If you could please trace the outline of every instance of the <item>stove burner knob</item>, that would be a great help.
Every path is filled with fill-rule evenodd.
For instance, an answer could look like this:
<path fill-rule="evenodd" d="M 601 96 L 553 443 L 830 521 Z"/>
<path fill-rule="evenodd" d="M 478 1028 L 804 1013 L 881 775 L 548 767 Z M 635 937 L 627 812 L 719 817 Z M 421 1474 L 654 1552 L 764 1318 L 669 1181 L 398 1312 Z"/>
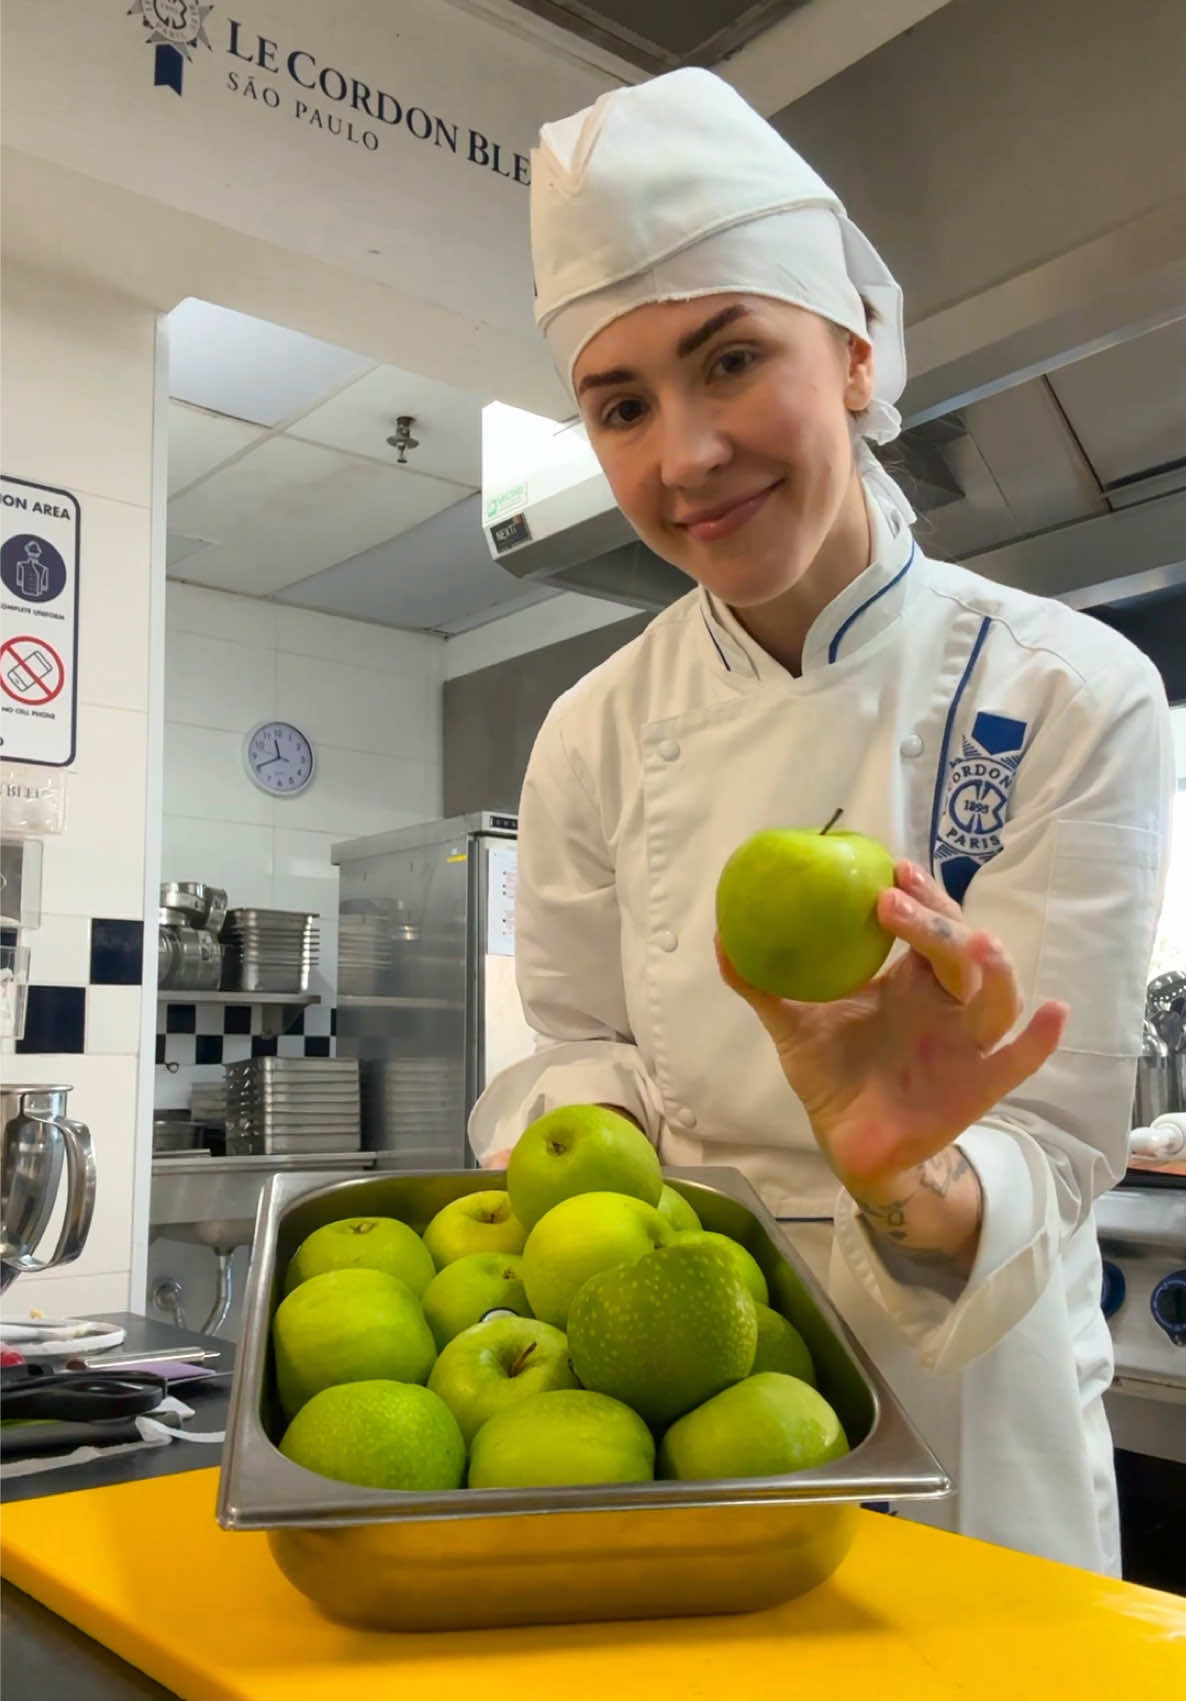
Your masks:
<path fill-rule="evenodd" d="M 1186 1268 L 1168 1273 L 1154 1288 L 1150 1302 L 1153 1318 L 1176 1346 L 1186 1347 Z"/>
<path fill-rule="evenodd" d="M 1122 1269 L 1114 1262 L 1104 1259 L 1102 1266 L 1102 1281 L 1101 1306 L 1105 1319 L 1110 1319 L 1124 1303 L 1126 1295 L 1126 1281 Z"/>

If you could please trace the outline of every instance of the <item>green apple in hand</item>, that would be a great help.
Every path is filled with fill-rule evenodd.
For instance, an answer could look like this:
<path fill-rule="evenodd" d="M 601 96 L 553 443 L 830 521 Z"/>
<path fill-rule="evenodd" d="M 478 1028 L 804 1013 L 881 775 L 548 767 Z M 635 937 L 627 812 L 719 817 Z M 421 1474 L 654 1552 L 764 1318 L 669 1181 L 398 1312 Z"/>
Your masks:
<path fill-rule="evenodd" d="M 677 1238 L 657 1209 L 636 1198 L 618 1193 L 590 1192 L 563 1200 L 540 1219 L 529 1234 L 523 1253 L 523 1281 L 533 1314 L 563 1330 L 567 1324 L 571 1303 L 586 1280 L 601 1270 L 632 1261 Z"/>
<path fill-rule="evenodd" d="M 876 918 L 879 893 L 894 885 L 894 860 L 882 844 L 858 833 L 835 829 L 831 822 L 823 830 L 769 829 L 751 836 L 731 854 L 720 875 L 716 896 L 717 928 L 724 953 L 740 977 L 754 987 L 785 999 L 823 1003 L 850 995 L 880 971 L 894 940 Z"/>
<path fill-rule="evenodd" d="M 312 1396 L 292 1420 L 280 1443 L 280 1451 L 303 1467 L 335 1480 L 392 1491 L 448 1491 L 460 1488 L 465 1475 L 466 1449 L 459 1427 L 445 1403 L 423 1386 L 385 1380 L 370 1380 L 329 1387 Z"/>
<path fill-rule="evenodd" d="M 766 1304 L 769 1298 L 768 1286 L 764 1274 L 754 1257 L 739 1243 L 720 1233 L 698 1229 L 680 1234 L 679 1239 L 681 1243 L 705 1245 L 716 1249 L 731 1265 L 757 1303 Z"/>
<path fill-rule="evenodd" d="M 694 1209 L 678 1191 L 669 1185 L 664 1183 L 656 1209 L 676 1231 L 698 1231 L 701 1227 L 701 1223 Z"/>
<path fill-rule="evenodd" d="M 544 1393 L 528 1398 L 492 1417 L 477 1433 L 472 1444 L 468 1479 L 469 1488 L 508 1488 L 647 1481 L 654 1477 L 654 1440 L 640 1416 L 616 1400 L 594 1392 L 573 1390 Z"/>
<path fill-rule="evenodd" d="M 273 1345 L 278 1395 L 286 1416 L 290 1418 L 316 1393 L 333 1385 L 378 1379 L 423 1384 L 436 1357 L 435 1342 L 416 1296 L 404 1282 L 383 1272 L 362 1268 L 347 1268 L 316 1275 L 301 1283 L 278 1306 L 273 1321 Z"/>
<path fill-rule="evenodd" d="M 494 1317 L 474 1325 L 453 1338 L 442 1351 L 428 1379 L 430 1389 L 443 1399 L 455 1416 L 467 1443 L 493 1414 L 535 1393 L 576 1387 L 564 1333 L 534 1318 Z"/>
<path fill-rule="evenodd" d="M 758 1339 L 752 1374 L 765 1371 L 785 1373 L 813 1386 L 817 1385 L 815 1371 L 809 1350 L 801 1335 L 782 1315 L 763 1304 L 755 1304 L 758 1323 Z"/>
<path fill-rule="evenodd" d="M 308 1278 L 338 1268 L 361 1267 L 378 1269 L 405 1282 L 419 1298 L 436 1273 L 434 1263 L 420 1236 L 399 1219 L 378 1217 L 355 1217 L 327 1224 L 312 1232 L 301 1244 L 288 1265 L 285 1290 L 289 1292 Z"/>
<path fill-rule="evenodd" d="M 758 1338 L 755 1306 L 743 1282 L 715 1247 L 678 1242 L 592 1276 L 578 1292 L 569 1312 L 568 1338 L 573 1367 L 583 1387 L 607 1394 L 631 1407 L 655 1428 L 661 1427 L 750 1373 Z"/>
<path fill-rule="evenodd" d="M 522 1316 L 531 1316 L 531 1309 L 523 1284 L 523 1261 L 521 1255 L 509 1253 L 476 1253 L 454 1260 L 434 1276 L 422 1296 L 422 1307 L 439 1349 L 464 1330 L 481 1321 L 487 1312 L 498 1309 L 508 1310 Z"/>
<path fill-rule="evenodd" d="M 462 1196 L 450 1202 L 435 1215 L 424 1230 L 423 1240 L 438 1270 L 465 1256 L 480 1252 L 521 1253 L 526 1237 L 526 1230 L 514 1212 L 508 1192 L 501 1190 L 483 1190 Z"/>
<path fill-rule="evenodd" d="M 731 1386 L 675 1422 L 663 1438 L 659 1461 L 660 1474 L 671 1479 L 692 1480 L 779 1476 L 828 1462 L 848 1453 L 848 1444 L 836 1413 L 815 1389 L 790 1376 L 763 1371 Z"/>
<path fill-rule="evenodd" d="M 663 1187 L 660 1161 L 652 1144 L 632 1121 L 600 1105 L 576 1105 L 559 1108 L 537 1119 L 525 1131 L 512 1151 L 507 1168 L 507 1186 L 516 1215 L 529 1231 L 559 1201 L 586 1192 L 615 1192 L 634 1196 L 655 1207 Z"/>

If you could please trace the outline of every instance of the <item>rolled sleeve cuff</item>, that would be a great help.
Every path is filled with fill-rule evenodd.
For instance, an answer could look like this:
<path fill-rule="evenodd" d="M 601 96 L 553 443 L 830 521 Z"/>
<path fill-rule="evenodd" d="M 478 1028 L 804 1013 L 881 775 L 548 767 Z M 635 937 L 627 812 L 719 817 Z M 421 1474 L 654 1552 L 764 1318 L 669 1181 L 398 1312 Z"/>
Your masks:
<path fill-rule="evenodd" d="M 1026 1315 L 1048 1282 L 1060 1239 L 1054 1186 L 1041 1148 L 1026 1135 L 977 1125 L 955 1141 L 979 1177 L 983 1200 L 980 1240 L 971 1272 L 957 1297 L 952 1298 L 927 1283 L 926 1271 L 913 1267 L 908 1254 L 885 1251 L 846 1195 L 836 1219 L 836 1242 L 853 1275 L 912 1346 L 921 1365 L 936 1372 L 956 1372 L 991 1348 Z"/>

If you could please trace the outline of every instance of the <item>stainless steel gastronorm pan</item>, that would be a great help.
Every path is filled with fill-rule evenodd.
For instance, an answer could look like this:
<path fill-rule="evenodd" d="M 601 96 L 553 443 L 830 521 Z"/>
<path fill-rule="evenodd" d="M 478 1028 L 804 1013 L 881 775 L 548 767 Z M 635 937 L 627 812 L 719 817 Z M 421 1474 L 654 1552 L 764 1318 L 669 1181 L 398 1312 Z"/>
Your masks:
<path fill-rule="evenodd" d="M 435 1493 L 392 1493 L 337 1483 L 286 1460 L 275 1445 L 284 1428 L 275 1397 L 268 1336 L 289 1256 L 312 1229 L 349 1215 L 392 1214 L 419 1228 L 456 1196 L 502 1184 L 502 1176 L 481 1171 L 373 1173 L 327 1185 L 323 1174 L 284 1173 L 270 1178 L 261 1197 L 220 1484 L 218 1518 L 228 1530 L 267 1530 L 273 1555 L 288 1579 L 333 1619 L 374 1629 L 423 1630 L 737 1612 L 774 1605 L 812 1588 L 833 1572 L 851 1544 L 861 1501 L 939 1497 L 951 1487 L 944 1472 L 813 1277 L 743 1178 L 730 1169 L 668 1170 L 665 1178 L 690 1201 L 706 1227 L 728 1233 L 747 1246 L 767 1274 L 773 1303 L 805 1335 L 821 1386 L 844 1425 L 852 1451 L 826 1466 L 778 1478 Z"/>

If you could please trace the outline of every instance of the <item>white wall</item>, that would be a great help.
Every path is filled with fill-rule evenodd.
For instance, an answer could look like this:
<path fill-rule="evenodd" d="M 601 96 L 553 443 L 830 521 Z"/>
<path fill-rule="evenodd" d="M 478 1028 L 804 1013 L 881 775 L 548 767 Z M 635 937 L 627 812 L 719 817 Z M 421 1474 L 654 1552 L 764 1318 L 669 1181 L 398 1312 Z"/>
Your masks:
<path fill-rule="evenodd" d="M 445 640 L 341 619 L 170 581 L 166 606 L 165 699 L 166 703 L 163 879 L 201 879 L 226 888 L 231 905 L 315 910 L 321 917 L 321 959 L 313 989 L 331 1003 L 337 987 L 337 872 L 330 860 L 331 846 L 344 839 L 433 819 L 441 813 L 441 694 Z M 296 798 L 271 798 L 249 780 L 242 757 L 246 737 L 259 722 L 274 717 L 293 721 L 313 740 L 317 762 L 313 784 Z"/>
<path fill-rule="evenodd" d="M 141 985 L 88 986 L 92 917 L 139 922 L 144 914 L 150 749 L 153 445 L 156 380 L 156 316 L 150 309 L 94 287 L 10 265 L 5 268 L 2 299 L 4 468 L 11 475 L 64 488 L 76 494 L 81 507 L 78 757 L 69 772 L 66 833 L 45 842 L 42 926 L 24 937 L 31 948 L 31 983 L 86 989 L 85 1051 L 66 1055 L 49 1052 L 0 1057 L 0 1069 L 8 1082 L 58 1080 L 73 1084 L 70 1113 L 90 1125 L 98 1169 L 97 1205 L 88 1245 L 77 1263 L 43 1277 L 21 1277 L 5 1296 L 6 1312 L 20 1314 L 34 1304 L 47 1313 L 98 1312 L 126 1307 L 132 1284 L 137 1121 L 147 1110 L 140 1102 L 140 1043 L 145 1014 Z"/>
<path fill-rule="evenodd" d="M 446 640 L 444 675 L 450 679 L 632 617 L 639 611 L 633 607 L 569 591 Z"/>

